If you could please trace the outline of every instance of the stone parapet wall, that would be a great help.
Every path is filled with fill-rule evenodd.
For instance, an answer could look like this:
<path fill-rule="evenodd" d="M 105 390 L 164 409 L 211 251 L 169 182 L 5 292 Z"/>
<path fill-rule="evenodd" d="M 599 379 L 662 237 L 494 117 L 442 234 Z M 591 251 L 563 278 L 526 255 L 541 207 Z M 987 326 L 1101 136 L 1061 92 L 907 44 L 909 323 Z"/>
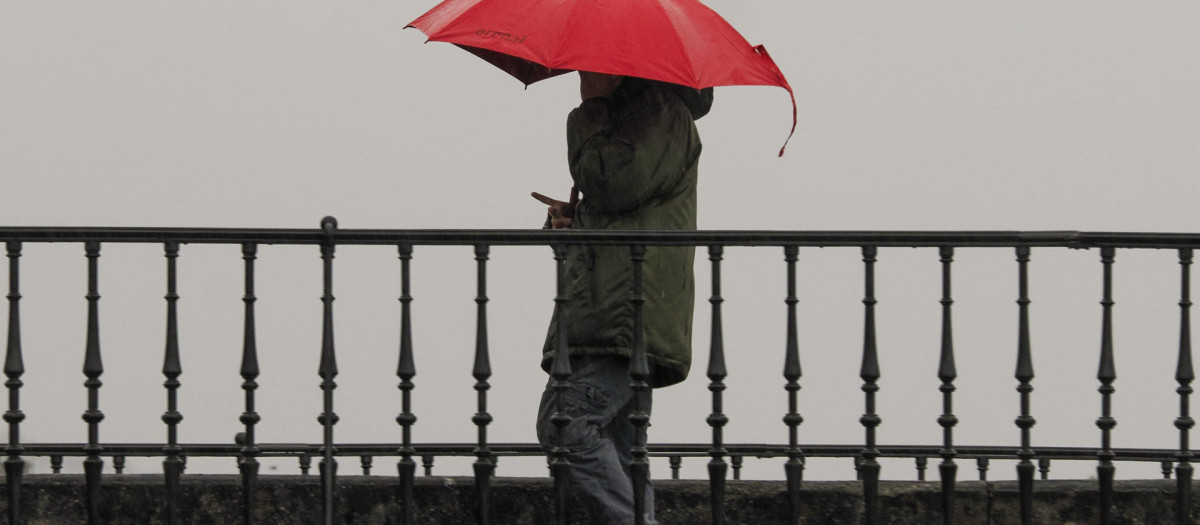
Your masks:
<path fill-rule="evenodd" d="M 100 508 L 104 524 L 162 524 L 164 491 L 161 475 L 105 475 L 102 483 Z M 318 476 L 260 476 L 258 496 L 259 524 L 318 524 L 322 515 L 320 485 Z M 82 475 L 27 475 L 22 496 L 23 517 L 29 525 L 85 523 Z M 181 515 L 188 524 L 241 524 L 241 484 L 239 476 L 184 475 L 182 487 Z M 340 476 L 336 515 L 343 524 L 398 524 L 397 485 L 395 477 L 375 476 Z M 492 523 L 503 525 L 530 525 L 550 523 L 553 513 L 552 482 L 545 478 L 496 478 L 492 487 Z M 416 481 L 418 525 L 466 525 L 474 523 L 475 488 L 472 478 L 422 477 Z M 1096 481 L 1038 481 L 1035 485 L 1035 524 L 1064 525 L 1095 523 L 1098 497 Z M 955 523 L 997 525 L 1019 523 L 1017 483 L 965 481 L 958 483 Z M 733 525 L 785 524 L 787 509 L 785 483 L 770 481 L 729 481 L 726 502 L 726 523 Z M 1116 524 L 1157 524 L 1174 522 L 1175 482 L 1170 480 L 1120 481 L 1116 482 Z M 922 525 L 941 522 L 939 482 L 882 482 L 880 491 L 882 523 Z M 805 482 L 803 491 L 804 525 L 853 524 L 859 521 L 863 501 L 858 482 Z M 708 483 L 701 480 L 676 481 L 662 480 L 655 482 L 659 521 L 664 525 L 688 525 L 710 523 Z M 572 523 L 587 523 L 580 515 Z"/>

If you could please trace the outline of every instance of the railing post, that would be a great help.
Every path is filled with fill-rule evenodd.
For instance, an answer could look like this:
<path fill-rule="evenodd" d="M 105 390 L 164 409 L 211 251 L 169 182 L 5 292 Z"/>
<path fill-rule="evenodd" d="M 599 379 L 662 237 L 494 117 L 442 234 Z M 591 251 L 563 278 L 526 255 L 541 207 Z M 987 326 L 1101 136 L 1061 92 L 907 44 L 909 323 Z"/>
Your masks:
<path fill-rule="evenodd" d="M 712 412 L 706 421 L 712 429 L 712 446 L 709 451 L 711 458 L 708 467 L 710 483 L 710 506 L 712 517 L 712 525 L 723 525 L 725 521 L 724 507 L 727 466 L 724 458 L 727 452 L 724 446 L 723 428 L 728 422 L 728 418 L 723 412 L 723 393 L 726 388 L 723 379 L 727 376 L 726 363 L 723 342 L 723 327 L 721 306 L 724 300 L 721 295 L 721 265 L 724 247 L 720 245 L 710 245 L 709 250 L 709 257 L 712 264 L 712 295 L 709 301 L 712 307 L 710 356 L 707 371 L 707 375 L 710 380 L 709 389 L 712 395 Z"/>
<path fill-rule="evenodd" d="M 881 390 L 876 381 L 880 378 L 880 360 L 875 344 L 875 259 L 879 249 L 874 246 L 863 246 L 863 254 L 865 285 L 863 335 L 863 367 L 859 369 L 859 378 L 863 378 L 863 391 L 865 395 L 866 413 L 857 421 L 863 424 L 866 434 L 866 442 L 863 451 L 863 464 L 859 467 L 863 482 L 864 521 L 865 525 L 874 525 L 880 522 L 880 506 L 877 501 L 880 490 L 880 463 L 875 459 L 881 456 L 875 445 L 875 429 L 884 420 L 875 413 L 875 393 Z"/>
<path fill-rule="evenodd" d="M 566 278 L 565 263 L 568 249 L 565 245 L 553 245 L 556 264 L 556 289 L 554 319 L 556 327 L 555 354 L 552 361 L 551 370 L 553 395 L 555 408 L 550 420 L 555 428 L 555 442 L 551 452 L 551 469 L 554 480 L 555 498 L 555 524 L 560 525 L 568 524 L 567 512 L 570 495 L 570 474 L 571 466 L 564 440 L 565 428 L 572 420 L 566 409 L 566 393 L 570 387 L 568 382 L 571 372 L 565 325 L 566 291 Z"/>
<path fill-rule="evenodd" d="M 1031 429 L 1037 421 L 1031 416 L 1031 394 L 1034 389 L 1031 382 L 1034 377 L 1029 321 L 1028 266 L 1031 250 L 1029 246 L 1020 246 L 1015 249 L 1018 265 L 1018 349 L 1015 376 L 1019 384 L 1016 389 L 1020 398 L 1020 413 L 1015 422 L 1020 431 L 1021 446 L 1017 453 L 1019 460 L 1017 468 L 1020 502 L 1020 517 L 1022 525 L 1031 525 L 1033 518 L 1033 489 L 1035 468 L 1032 459 L 1036 456 L 1031 447 Z M 1045 463 L 1048 471 L 1049 460 L 1044 458 Z"/>
<path fill-rule="evenodd" d="M 166 488 L 166 516 L 168 524 L 178 523 L 179 488 L 182 463 L 180 456 L 182 449 L 178 444 L 177 435 L 177 425 L 184 417 L 178 412 L 177 391 L 180 385 L 178 378 L 181 373 L 181 366 L 178 339 L 177 304 L 179 297 L 177 293 L 176 262 L 179 252 L 179 242 L 169 241 L 164 244 L 164 250 L 167 261 L 167 292 L 165 296 L 167 303 L 167 321 L 163 373 L 166 378 L 164 384 L 167 394 L 167 411 L 162 415 L 162 419 L 167 426 L 167 443 L 163 450 L 166 457 L 163 462 L 164 477 Z"/>
<path fill-rule="evenodd" d="M 99 423 L 104 419 L 104 415 L 99 409 L 99 388 L 103 385 L 99 378 L 103 372 L 103 368 L 99 340 L 99 323 L 98 262 L 101 246 L 98 241 L 86 241 L 85 250 L 88 261 L 88 291 L 86 298 L 88 305 L 88 318 L 85 357 L 83 371 L 86 378 L 84 385 L 88 392 L 88 406 L 82 417 L 88 426 L 88 442 L 83 449 L 86 455 L 83 462 L 86 482 L 86 495 L 85 500 L 88 524 L 100 523 L 99 508 L 101 474 L 104 463 L 99 454 L 104 450 L 99 443 Z"/>
<path fill-rule="evenodd" d="M 489 521 L 489 506 L 490 481 L 495 469 L 488 444 L 487 429 L 493 418 L 487 411 L 487 391 L 491 388 L 487 380 L 491 374 L 488 341 L 486 306 L 488 299 L 486 292 L 486 263 L 489 251 L 488 245 L 481 244 L 474 247 L 477 263 L 477 295 L 475 301 L 477 305 L 476 339 L 473 372 L 476 383 L 474 387 L 477 392 L 477 412 L 471 419 L 478 429 L 478 442 L 475 450 L 476 460 L 473 465 L 477 495 L 476 520 L 477 525 L 487 525 Z"/>
<path fill-rule="evenodd" d="M 1183 248 L 1178 251 L 1181 268 L 1181 298 L 1179 304 L 1181 314 L 1179 352 L 1175 377 L 1179 385 L 1177 392 L 1180 397 L 1180 415 L 1174 422 L 1180 433 L 1180 450 L 1176 456 L 1178 463 L 1176 470 L 1177 497 L 1176 499 L 1178 524 L 1183 525 L 1192 523 L 1190 515 L 1193 468 L 1191 464 L 1190 440 L 1189 431 L 1195 424 L 1190 415 L 1190 395 L 1194 392 L 1191 384 L 1195 377 L 1192 359 L 1190 329 L 1190 269 L 1193 259 L 1193 248 Z"/>
<path fill-rule="evenodd" d="M 435 456 L 432 454 L 422 454 L 422 468 L 424 476 L 432 476 L 435 462 Z"/>
<path fill-rule="evenodd" d="M 418 418 L 412 413 L 411 394 L 414 387 L 412 380 L 416 373 L 413 353 L 410 305 L 412 298 L 410 294 L 410 264 L 413 249 L 411 244 L 404 243 L 398 246 L 399 258 L 401 262 L 401 325 L 399 359 L 396 375 L 401 379 L 398 387 L 401 392 L 402 413 L 395 419 L 402 429 L 402 442 L 399 452 L 401 458 L 397 466 L 399 475 L 400 487 L 401 525 L 413 525 L 415 517 L 413 510 L 414 503 L 413 488 L 416 465 L 413 459 L 414 449 L 412 445 L 412 426 Z"/>
<path fill-rule="evenodd" d="M 942 458 L 939 468 L 942 490 L 942 499 L 943 524 L 952 525 L 954 521 L 955 488 L 957 469 L 955 462 L 956 452 L 953 447 L 953 429 L 959 420 L 953 413 L 953 393 L 956 389 L 953 383 L 957 376 L 953 343 L 952 317 L 951 268 L 954 252 L 953 246 L 940 247 L 939 253 L 942 266 L 942 280 L 943 296 L 940 302 L 942 306 L 942 334 L 938 376 L 942 383 L 939 389 L 943 395 L 943 413 L 937 420 L 943 431 L 943 446 L 939 453 Z"/>
<path fill-rule="evenodd" d="M 339 419 L 334 410 L 334 399 L 333 392 L 336 387 L 334 379 L 338 373 L 334 340 L 333 309 L 333 262 L 336 245 L 334 238 L 338 223 L 334 217 L 325 217 L 321 222 L 324 237 L 321 248 L 323 262 L 324 292 L 322 297 L 323 307 L 323 332 L 320 362 L 318 373 L 322 380 L 321 387 L 323 394 L 323 411 L 318 420 L 323 427 L 323 458 L 319 465 L 322 487 L 324 523 L 330 525 L 334 523 L 335 507 L 335 495 L 337 463 L 334 454 L 334 426 Z"/>
<path fill-rule="evenodd" d="M 632 245 L 630 258 L 633 272 L 633 287 L 631 301 L 633 308 L 634 333 L 633 338 L 633 353 L 630 365 L 630 384 L 634 401 L 633 410 L 628 419 L 634 428 L 635 436 L 632 451 L 631 471 L 634 502 L 635 525 L 645 525 L 647 507 L 646 494 L 649 482 L 649 467 L 647 443 L 647 430 L 650 420 L 648 400 L 650 388 L 647 382 L 649 372 L 644 341 L 644 322 L 643 307 L 645 300 L 643 285 L 643 265 L 646 249 L 645 245 Z"/>
<path fill-rule="evenodd" d="M 804 455 L 798 444 L 798 427 L 804 421 L 798 410 L 798 393 L 800 389 L 799 380 L 803 376 L 798 347 L 798 332 L 796 307 L 798 302 L 796 294 L 796 269 L 799 247 L 794 245 L 784 246 L 785 259 L 787 267 L 787 295 L 785 301 L 787 308 L 787 323 L 785 359 L 783 375 L 786 381 L 785 388 L 788 400 L 788 412 L 783 419 L 788 428 L 789 444 L 787 452 L 788 459 L 785 465 L 790 516 L 789 523 L 796 525 L 802 524 L 800 492 L 802 483 L 804 466 Z"/>
<path fill-rule="evenodd" d="M 863 246 L 862 250 L 864 266 L 865 287 L 864 306 L 864 341 L 862 363 L 859 376 L 865 381 L 861 388 L 865 395 L 865 414 L 859 419 L 865 430 L 865 447 L 862 451 L 862 462 L 860 469 L 863 485 L 865 514 L 864 521 L 866 525 L 874 525 L 879 523 L 878 495 L 878 486 L 881 467 L 877 460 L 879 452 L 876 446 L 876 427 L 882 422 L 876 411 L 876 393 L 880 390 L 877 381 L 880 375 L 876 344 L 875 307 L 877 301 L 874 295 L 874 266 L 877 254 L 877 246 Z"/>
<path fill-rule="evenodd" d="M 244 391 L 244 412 L 240 415 L 239 420 L 245 428 L 238 466 L 242 481 L 243 519 L 246 525 L 255 523 L 257 484 L 259 465 L 257 458 L 259 451 L 256 444 L 255 426 L 261 419 L 256 410 L 255 394 L 258 387 L 256 379 L 260 372 L 257 358 L 255 306 L 256 299 L 254 283 L 255 279 L 254 264 L 257 252 L 257 244 L 248 242 L 241 245 L 244 263 L 244 324 L 243 350 L 240 367 L 240 374 L 243 379 L 241 387 Z"/>
<path fill-rule="evenodd" d="M 5 463 L 7 498 L 8 505 L 7 510 L 8 523 L 13 524 L 22 523 L 20 499 L 25 462 L 21 455 L 23 451 L 20 438 L 20 424 L 26 416 L 20 409 L 20 389 L 23 385 L 21 378 L 24 372 L 20 328 L 19 303 L 21 296 L 19 289 L 19 262 L 22 246 L 19 241 L 8 241 L 6 245 L 9 264 L 8 318 L 6 355 L 4 369 L 9 397 L 8 409 L 2 418 L 8 423 L 9 437 L 5 452 L 7 456 Z"/>
<path fill-rule="evenodd" d="M 1105 247 L 1100 249 L 1103 268 L 1102 333 L 1100 361 L 1097 377 L 1101 384 L 1099 388 L 1102 398 L 1102 413 L 1095 423 L 1101 431 L 1102 448 L 1098 455 L 1099 461 L 1097 469 L 1099 485 L 1100 525 L 1108 525 L 1112 522 L 1113 484 L 1115 469 L 1113 462 L 1115 455 L 1111 447 L 1111 430 L 1117 425 L 1111 411 L 1111 397 L 1115 390 L 1112 384 L 1116 378 L 1113 343 L 1112 308 L 1114 304 L 1112 285 L 1112 267 L 1115 257 L 1115 248 Z"/>

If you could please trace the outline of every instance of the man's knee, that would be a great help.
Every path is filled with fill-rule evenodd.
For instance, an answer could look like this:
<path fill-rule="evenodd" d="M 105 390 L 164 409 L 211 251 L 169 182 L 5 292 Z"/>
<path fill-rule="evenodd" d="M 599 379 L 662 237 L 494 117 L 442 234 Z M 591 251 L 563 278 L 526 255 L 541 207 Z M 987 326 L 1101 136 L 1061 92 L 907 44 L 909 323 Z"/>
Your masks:
<path fill-rule="evenodd" d="M 558 393 L 548 388 L 544 394 L 539 411 L 537 426 L 537 434 L 540 444 L 548 449 L 561 444 L 573 452 L 597 447 L 601 438 L 598 426 L 611 417 L 609 403 L 609 394 L 602 389 L 584 382 L 569 382 L 567 389 L 562 392 L 561 411 L 559 406 Z M 556 418 L 563 418 L 556 424 Z"/>

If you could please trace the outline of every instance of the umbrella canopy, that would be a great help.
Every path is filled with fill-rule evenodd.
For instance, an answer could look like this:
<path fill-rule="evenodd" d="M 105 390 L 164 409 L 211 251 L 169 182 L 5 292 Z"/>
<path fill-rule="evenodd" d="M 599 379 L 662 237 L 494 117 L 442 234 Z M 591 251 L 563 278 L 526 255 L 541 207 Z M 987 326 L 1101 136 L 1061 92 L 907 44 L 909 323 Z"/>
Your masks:
<path fill-rule="evenodd" d="M 696 0 L 446 0 L 407 25 L 423 32 L 429 40 L 455 43 L 527 84 L 575 70 L 638 77 L 684 85 L 699 89 L 718 86 L 745 85 L 779 86 L 793 94 L 790 86 L 763 46 L 752 46 L 719 15 Z M 793 95 L 793 133 L 796 118 Z"/>

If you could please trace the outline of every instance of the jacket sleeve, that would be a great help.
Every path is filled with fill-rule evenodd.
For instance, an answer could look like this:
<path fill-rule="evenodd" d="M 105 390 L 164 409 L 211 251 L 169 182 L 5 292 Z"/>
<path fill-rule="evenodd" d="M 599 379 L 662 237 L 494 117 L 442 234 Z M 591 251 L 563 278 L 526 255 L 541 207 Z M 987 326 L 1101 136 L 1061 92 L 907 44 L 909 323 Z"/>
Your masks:
<path fill-rule="evenodd" d="M 604 213 L 619 213 L 635 209 L 674 187 L 687 168 L 692 145 L 688 143 L 691 136 L 691 115 L 682 102 L 667 94 L 657 92 L 641 99 L 638 105 L 627 109 L 621 118 L 613 120 L 607 98 L 594 98 L 585 101 L 568 116 L 568 150 L 571 173 L 575 183 L 593 207 Z"/>

